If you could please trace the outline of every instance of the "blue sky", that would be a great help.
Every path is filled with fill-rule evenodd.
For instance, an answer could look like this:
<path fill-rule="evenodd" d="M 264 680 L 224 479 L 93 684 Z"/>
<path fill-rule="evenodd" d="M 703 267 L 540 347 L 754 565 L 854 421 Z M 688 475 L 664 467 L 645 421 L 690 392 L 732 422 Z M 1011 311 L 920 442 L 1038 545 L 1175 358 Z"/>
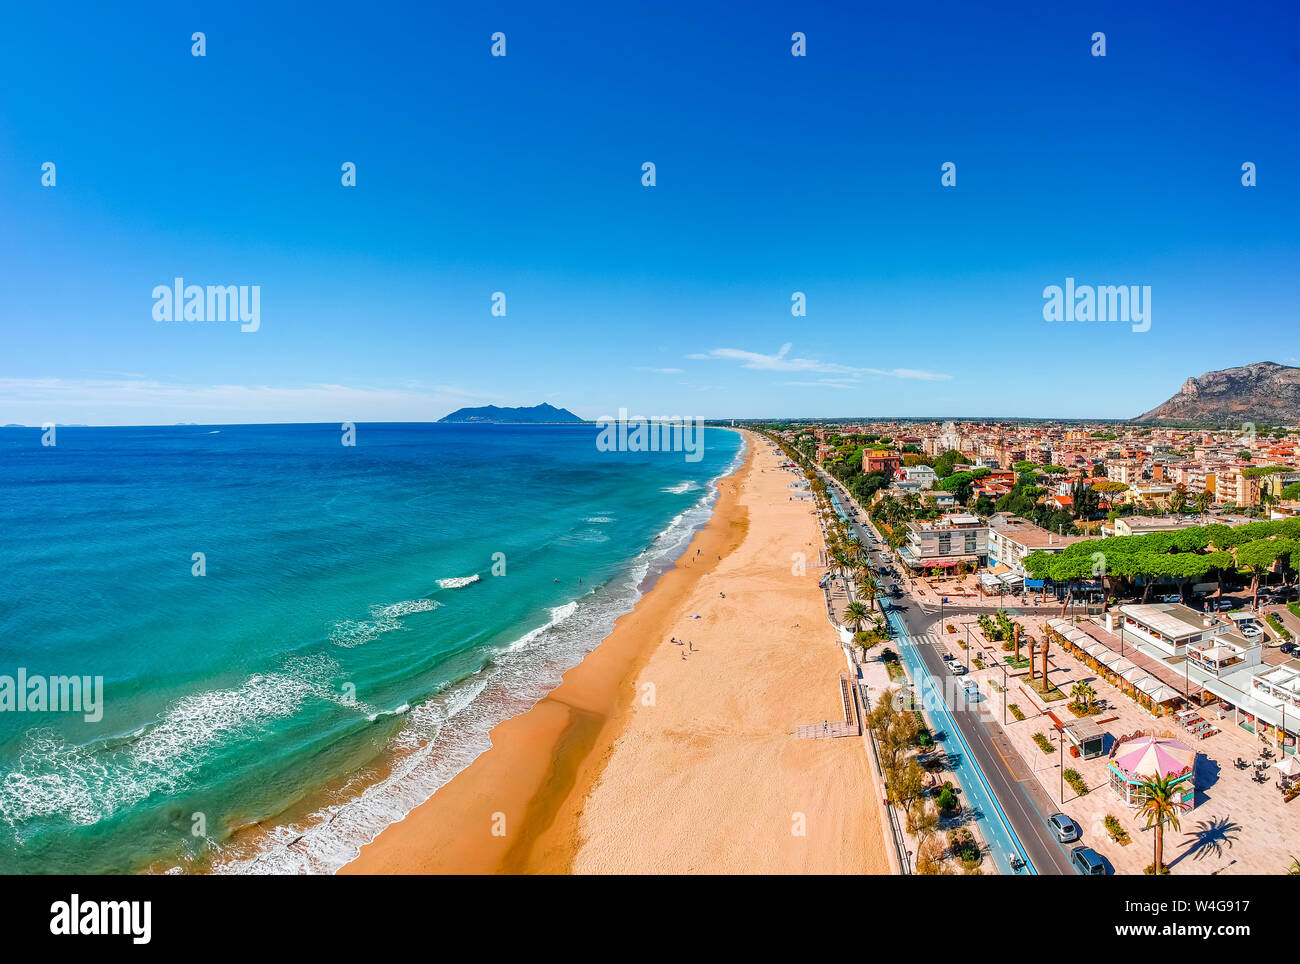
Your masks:
<path fill-rule="evenodd" d="M 320 4 L 271 4 L 9 5 L 0 35 L 0 185 L 0 422 L 112 424 L 438 418 L 459 405 L 555 403 L 592 418 L 624 408 L 645 415 L 763 416 L 874 415 L 1133 416 L 1167 398 L 1190 374 L 1260 360 L 1293 361 L 1300 294 L 1300 13 L 1293 4 L 1041 4 L 728 4 Z M 1042 289 L 1070 276 L 1082 283 L 1151 285 L 1153 326 L 1044 323 Z M 192 284 L 261 285 L 261 327 L 154 322 L 151 289 L 179 275 Z M 808 317 L 791 317 L 791 292 L 806 292 Z M 493 31 L 507 34 L 507 57 L 489 56 Z M 942 162 L 957 164 L 957 187 L 940 187 Z M 1106 32 L 1107 57 L 1090 56 L 1092 32 Z M 342 162 L 357 164 L 357 187 L 340 186 Z M 193 31 L 206 32 L 207 57 L 190 56 Z M 808 56 L 790 56 L 792 32 L 806 33 Z M 506 292 L 507 317 L 490 315 L 492 292 Z M 1258 187 L 1240 185 L 1244 161 L 1257 164 Z M 642 162 L 657 164 L 657 186 L 641 186 Z M 44 161 L 57 164 L 57 186 L 40 186 Z"/>

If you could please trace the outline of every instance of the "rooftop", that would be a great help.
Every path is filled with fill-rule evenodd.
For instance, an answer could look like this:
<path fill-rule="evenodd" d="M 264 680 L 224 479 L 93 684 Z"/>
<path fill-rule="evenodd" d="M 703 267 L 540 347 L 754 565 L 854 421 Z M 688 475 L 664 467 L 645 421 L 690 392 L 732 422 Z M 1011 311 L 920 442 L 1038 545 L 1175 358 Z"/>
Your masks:
<path fill-rule="evenodd" d="M 1137 604 L 1120 606 L 1120 610 L 1124 615 L 1153 629 L 1164 636 L 1176 639 L 1185 636 L 1200 634 L 1208 628 L 1205 623 L 1206 616 L 1180 604 Z"/>
<path fill-rule="evenodd" d="M 1085 540 L 1085 536 L 1064 536 L 1038 526 L 1022 518 L 1002 516 L 990 520 L 990 527 L 1019 544 L 1032 549 L 1047 547 L 1061 547 Z"/>

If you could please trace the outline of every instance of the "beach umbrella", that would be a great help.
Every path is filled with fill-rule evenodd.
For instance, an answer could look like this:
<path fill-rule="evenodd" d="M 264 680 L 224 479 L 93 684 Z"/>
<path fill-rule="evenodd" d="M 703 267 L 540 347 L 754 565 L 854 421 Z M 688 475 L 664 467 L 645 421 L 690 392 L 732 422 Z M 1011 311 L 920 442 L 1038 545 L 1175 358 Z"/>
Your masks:
<path fill-rule="evenodd" d="M 1284 757 L 1271 765 L 1278 770 L 1281 774 L 1288 777 L 1300 776 L 1300 759 L 1293 755 Z"/>
<path fill-rule="evenodd" d="M 1183 694 L 1176 690 L 1166 685 L 1161 684 L 1159 687 L 1148 694 L 1153 701 L 1157 703 L 1163 703 L 1175 698 L 1180 698 Z"/>

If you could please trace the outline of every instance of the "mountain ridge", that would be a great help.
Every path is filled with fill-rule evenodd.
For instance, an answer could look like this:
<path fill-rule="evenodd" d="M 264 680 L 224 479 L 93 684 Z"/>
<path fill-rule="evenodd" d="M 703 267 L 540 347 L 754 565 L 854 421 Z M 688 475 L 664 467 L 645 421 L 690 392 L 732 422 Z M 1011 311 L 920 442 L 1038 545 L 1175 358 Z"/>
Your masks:
<path fill-rule="evenodd" d="M 1134 421 L 1170 421 L 1224 423 L 1260 421 L 1272 424 L 1300 424 L 1300 368 L 1266 361 L 1209 372 L 1187 379 L 1176 394 L 1160 405 L 1136 417 Z"/>

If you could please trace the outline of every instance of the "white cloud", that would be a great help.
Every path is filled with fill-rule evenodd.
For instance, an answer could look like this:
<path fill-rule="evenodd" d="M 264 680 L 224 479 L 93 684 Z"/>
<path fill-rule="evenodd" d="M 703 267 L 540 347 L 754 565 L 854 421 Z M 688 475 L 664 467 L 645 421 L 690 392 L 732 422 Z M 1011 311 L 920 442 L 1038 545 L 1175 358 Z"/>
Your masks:
<path fill-rule="evenodd" d="M 883 376 L 910 380 L 941 381 L 951 380 L 951 375 L 907 368 L 882 369 L 866 367 L 858 367 L 806 358 L 790 357 L 791 343 L 785 343 L 776 354 L 770 355 L 732 348 L 718 348 L 706 353 L 697 353 L 686 356 L 692 359 L 721 359 L 741 362 L 743 368 L 766 371 L 805 372 L 847 376 L 845 378 L 809 383 L 785 383 L 790 384 L 822 384 L 859 379 L 863 376 Z M 846 385 L 835 385 L 831 387 L 850 387 Z"/>
<path fill-rule="evenodd" d="M 669 367 L 660 368 L 654 367 L 640 366 L 636 366 L 636 370 L 650 372 L 660 374 L 681 374 L 685 371 L 681 368 Z"/>

